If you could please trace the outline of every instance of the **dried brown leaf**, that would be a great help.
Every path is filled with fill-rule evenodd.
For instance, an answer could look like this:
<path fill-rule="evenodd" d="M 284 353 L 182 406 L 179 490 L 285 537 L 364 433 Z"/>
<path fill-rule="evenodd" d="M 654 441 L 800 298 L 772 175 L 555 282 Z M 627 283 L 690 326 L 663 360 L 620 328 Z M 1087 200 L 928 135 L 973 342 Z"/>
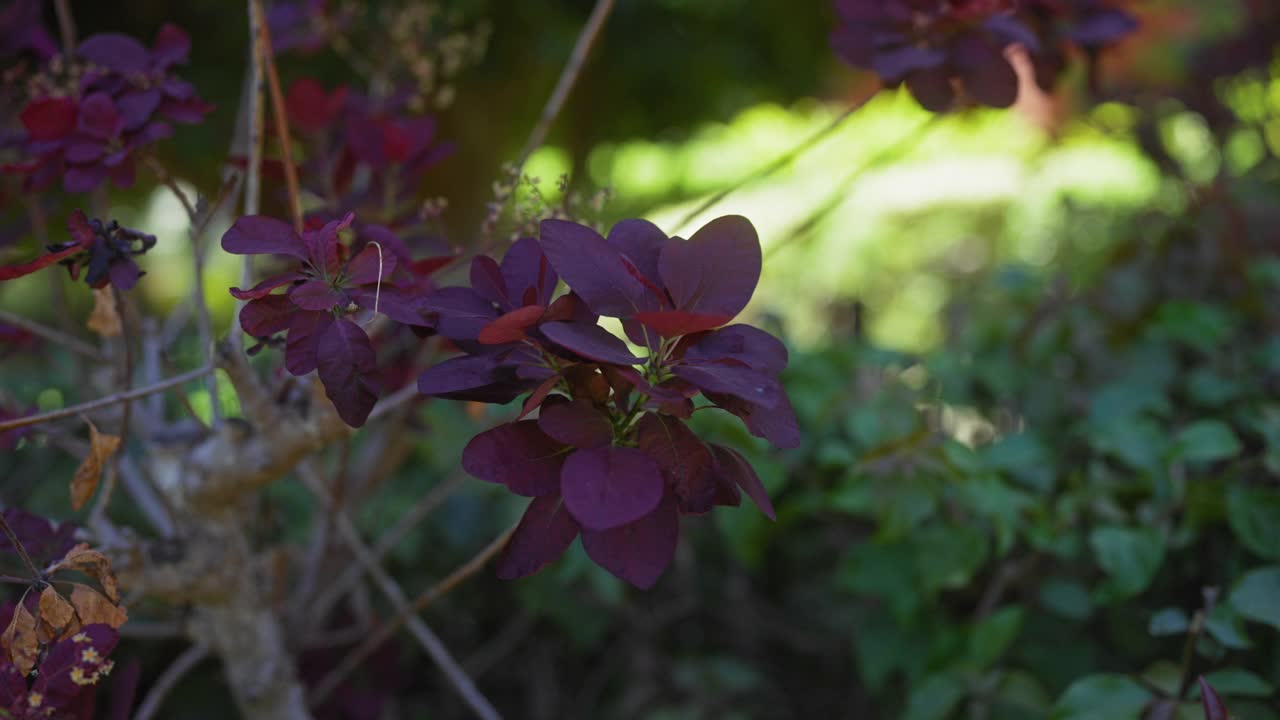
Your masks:
<path fill-rule="evenodd" d="M 92 497 L 97 487 L 104 466 L 118 448 L 121 442 L 119 437 L 100 433 L 90 421 L 90 451 L 76 471 L 70 487 L 72 507 L 76 510 L 81 509 Z"/>
<path fill-rule="evenodd" d="M 117 629 L 127 621 L 127 613 L 125 609 L 115 604 L 104 595 L 96 590 L 86 585 L 74 583 L 72 589 L 70 600 L 81 623 L 87 625 L 102 623 Z"/>
<path fill-rule="evenodd" d="M 41 642 L 48 642 L 59 636 L 64 630 L 75 618 L 75 610 L 71 604 L 59 594 L 53 586 L 49 584 L 40 595 L 38 607 L 40 613 L 41 627 L 40 638 Z"/>
<path fill-rule="evenodd" d="M 115 337 L 122 334 L 122 323 L 117 310 L 112 290 L 109 286 L 94 290 L 94 298 L 95 304 L 86 324 L 90 330 L 102 337 Z"/>
<path fill-rule="evenodd" d="M 102 586 L 108 598 L 114 603 L 118 603 L 120 598 L 117 580 L 111 567 L 109 559 L 99 551 L 93 550 L 85 543 L 81 543 L 72 548 L 60 562 L 55 566 L 54 570 L 63 569 L 77 570 L 86 574 L 98 581 Z"/>
<path fill-rule="evenodd" d="M 28 675 L 35 666 L 38 652 L 37 624 L 35 616 L 26 608 L 24 603 L 19 602 L 9 625 L 0 636 L 0 645 L 10 660 L 23 676 Z"/>

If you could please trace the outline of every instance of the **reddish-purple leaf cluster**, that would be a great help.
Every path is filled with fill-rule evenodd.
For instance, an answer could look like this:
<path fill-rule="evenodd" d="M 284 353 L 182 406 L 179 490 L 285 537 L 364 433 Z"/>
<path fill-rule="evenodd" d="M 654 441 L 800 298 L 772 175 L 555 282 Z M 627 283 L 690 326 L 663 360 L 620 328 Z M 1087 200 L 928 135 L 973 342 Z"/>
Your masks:
<path fill-rule="evenodd" d="M 97 219 L 87 219 L 79 209 L 68 217 L 68 230 L 73 239 L 67 242 L 48 246 L 48 253 L 28 262 L 0 267 L 0 282 L 27 275 L 54 264 L 64 264 L 73 280 L 78 279 L 84 269 L 84 282 L 94 288 L 103 288 L 109 284 L 120 290 L 131 290 L 143 274 L 132 258 L 152 248 L 157 240 L 154 236 L 120 226 L 115 220 L 105 223 Z"/>
<path fill-rule="evenodd" d="M 244 331 L 266 343 L 277 334 L 284 334 L 286 370 L 299 377 L 315 370 L 343 420 L 354 427 L 362 426 L 382 390 L 373 344 L 362 326 L 353 320 L 359 311 L 379 312 L 398 322 L 426 329 L 432 324 L 423 308 L 423 291 L 430 287 L 422 268 L 436 267 L 410 261 L 406 249 L 386 230 L 377 226 L 353 226 L 353 214 L 297 234 L 286 222 L 264 216 L 241 216 L 222 237 L 223 250 L 240 255 L 269 254 L 291 259 L 291 267 L 247 289 L 231 288 L 232 295 L 247 302 L 239 316 Z M 343 243 L 340 233 L 354 228 L 355 243 Z"/>
<path fill-rule="evenodd" d="M 71 522 L 54 523 L 47 519 L 27 512 L 18 508 L 7 508 L 0 513 L 28 554 L 38 565 L 45 567 L 64 557 L 75 544 L 74 535 L 76 528 Z M 7 555 L 16 559 L 17 551 L 7 536 L 0 532 L 0 555 Z"/>
<path fill-rule="evenodd" d="M 314 53 L 327 46 L 335 35 L 342 32 L 352 21 L 354 7 L 345 3 L 339 8 L 331 9 L 327 0 L 284 0 L 270 4 L 267 12 L 267 22 L 272 40 L 272 48 L 276 54 L 294 50 L 304 54 Z"/>
<path fill-rule="evenodd" d="M 161 28 L 150 50 L 131 37 L 113 33 L 97 34 L 83 40 L 71 62 L 60 61 L 58 74 L 49 69 L 34 86 L 39 89 L 18 114 L 25 132 L 22 145 L 26 160 L 5 170 L 24 175 L 27 191 L 44 190 L 60 177 L 67 192 L 89 192 L 108 178 L 122 188 L 132 184 L 135 172 L 133 152 L 172 133 L 169 122 L 197 123 L 212 107 L 199 98 L 190 84 L 172 75 L 172 67 L 186 62 L 190 47 L 189 35 L 172 24 Z"/>
<path fill-rule="evenodd" d="M 742 490 L 771 518 L 774 512 L 758 476 L 742 456 L 730 448 L 702 442 L 687 425 L 697 394 L 742 418 L 751 432 L 785 448 L 798 445 L 799 435 L 793 411 L 777 377 L 788 361 L 785 346 L 770 335 L 749 325 L 728 325 L 748 303 L 761 272 L 761 250 L 754 228 L 743 218 L 729 215 L 710 222 L 688 239 L 670 238 L 646 220 L 626 220 L 614 226 L 606 239 L 580 223 L 543 220 L 539 239 L 523 238 L 510 247 L 500 264 L 485 255 L 473 260 L 470 287 L 447 287 L 428 296 L 424 303 L 438 331 L 466 353 L 431 368 L 418 379 L 420 392 L 439 397 L 504 404 L 527 392 L 520 418 L 538 410 L 537 419 L 519 419 L 476 435 L 463 451 L 463 467 L 472 475 L 533 499 L 497 565 L 501 578 L 528 576 L 561 555 L 579 534 L 588 555 L 598 564 L 639 587 L 652 587 L 670 562 L 677 544 L 679 515 L 707 513 L 716 505 L 738 505 Z M 636 357 L 626 343 L 597 324 L 600 315 L 620 319 L 629 338 L 648 355 Z M 568 286 L 567 294 L 554 294 L 560 280 Z"/>
<path fill-rule="evenodd" d="M 71 636 L 50 645 L 33 673 L 27 678 L 5 657 L 0 658 L 0 716 L 17 720 L 59 718 L 88 720 L 94 716 L 95 694 L 91 689 L 112 672 L 115 663 L 108 658 L 118 643 L 118 632 L 106 624 L 90 624 Z M 17 606 L 9 604 L 0 607 L 0 627 L 8 627 Z"/>
<path fill-rule="evenodd" d="M 835 0 L 840 24 L 830 37 L 834 49 L 847 63 L 874 71 L 887 86 L 905 85 L 926 109 L 941 112 L 952 107 L 960 96 L 986 106 L 1009 107 L 1018 97 L 1018 78 L 1004 50 L 1019 43 L 1031 56 L 1040 86 L 1050 89 L 1065 66 L 1068 49 L 1073 45 L 1091 54 L 1137 29 L 1135 17 L 1105 0 Z"/>

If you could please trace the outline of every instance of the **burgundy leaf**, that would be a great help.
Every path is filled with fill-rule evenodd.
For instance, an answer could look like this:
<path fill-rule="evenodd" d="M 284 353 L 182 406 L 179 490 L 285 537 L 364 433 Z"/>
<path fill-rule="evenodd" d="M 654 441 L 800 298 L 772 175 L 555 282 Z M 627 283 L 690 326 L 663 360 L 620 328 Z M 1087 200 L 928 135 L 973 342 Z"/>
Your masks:
<path fill-rule="evenodd" d="M 583 529 L 582 534 L 583 547 L 590 558 L 608 571 L 642 589 L 649 589 L 655 584 L 674 557 L 679 535 L 679 519 L 674 499 L 668 497 L 651 512 L 631 523 L 604 531 Z"/>
<path fill-rule="evenodd" d="M 305 310 L 316 311 L 331 311 L 335 306 L 346 305 L 344 295 L 339 291 L 334 289 L 328 282 L 321 280 L 310 280 L 293 287 L 286 296 L 299 307 Z"/>
<path fill-rule="evenodd" d="M 639 449 L 607 446 L 575 451 L 566 461 L 561 473 L 561 492 L 570 511 L 584 527 L 601 530 L 619 527 L 643 517 L 655 508 L 662 499 L 664 485 L 660 469 L 652 458 Z"/>
<path fill-rule="evenodd" d="M 552 219 L 542 221 L 540 227 L 541 247 L 559 276 L 598 314 L 616 317 L 628 317 L 638 311 L 657 309 L 659 301 L 639 278 L 639 273 L 623 255 L 596 232 L 588 227 L 568 221 Z"/>
<path fill-rule="evenodd" d="M 501 273 L 512 305 L 530 304 L 547 305 L 550 301 L 558 281 L 558 277 L 538 241 L 533 238 L 520 238 L 508 249 L 501 264 Z M 532 296 L 526 300 L 531 291 Z"/>
<path fill-rule="evenodd" d="M 733 315 L 697 313 L 680 310 L 658 311 L 636 313 L 634 319 L 663 337 L 673 337 L 707 331 L 724 325 L 733 319 Z"/>
<path fill-rule="evenodd" d="M 527 397 L 522 405 L 521 411 L 516 420 L 522 419 L 533 411 L 541 406 L 560 381 L 560 375 L 553 375 L 545 380 Z"/>
<path fill-rule="evenodd" d="M 1208 682 L 1203 676 L 1199 676 L 1198 681 L 1201 691 L 1201 697 L 1205 720 L 1230 720 L 1229 713 L 1224 703 Z"/>
<path fill-rule="evenodd" d="M 334 90 L 332 94 L 326 92 L 323 86 L 313 78 L 300 78 L 291 84 L 285 100 L 286 111 L 291 121 L 305 132 L 318 132 L 328 127 L 340 110 L 348 92 L 346 87 L 340 87 Z"/>
<path fill-rule="evenodd" d="M 745 458 L 735 450 L 727 447 L 713 444 L 711 448 L 715 459 L 715 471 L 725 478 L 731 480 L 747 494 L 757 506 L 770 520 L 776 520 L 776 515 L 770 499 L 757 474 Z"/>
<path fill-rule="evenodd" d="M 81 103 L 79 111 L 78 126 L 79 131 L 84 134 L 100 140 L 107 140 L 118 137 L 124 128 L 124 121 L 111 96 L 101 92 L 89 94 Z"/>
<path fill-rule="evenodd" d="M 116 98 L 116 105 L 123 120 L 125 130 L 133 131 L 142 127 L 150 120 L 162 101 L 162 92 L 155 87 L 143 90 L 134 90 L 126 93 Z"/>
<path fill-rule="evenodd" d="M 285 295 L 269 295 L 252 300 L 243 307 L 239 316 L 241 326 L 246 333 L 257 338 L 263 338 L 289 329 L 293 314 L 298 312 L 297 308 Z"/>
<path fill-rule="evenodd" d="M 304 261 L 308 259 L 307 246 L 286 222 L 263 215 L 252 215 L 238 218 L 222 237 L 221 244 L 224 251 L 233 254 L 274 254 L 291 256 Z"/>
<path fill-rule="evenodd" d="M 955 93 L 946 67 L 924 70 L 920 70 L 910 73 L 906 79 L 906 84 L 912 95 L 924 108 L 932 112 L 944 112 L 951 107 L 955 99 Z"/>
<path fill-rule="evenodd" d="M 704 391 L 731 395 L 767 409 L 776 408 L 784 394 L 779 382 L 769 375 L 733 361 L 723 361 L 694 364 L 677 364 L 672 371 L 676 376 L 696 386 Z"/>
<path fill-rule="evenodd" d="M 613 427 L 608 417 L 593 406 L 590 401 L 579 400 L 572 402 L 544 406 L 537 421 L 540 429 L 548 435 L 558 441 L 576 448 L 592 448 L 610 444 L 613 439 Z"/>
<path fill-rule="evenodd" d="M 286 344 L 285 357 L 286 370 L 296 376 L 305 375 L 317 369 L 317 345 L 319 337 L 334 321 L 333 315 L 328 312 L 296 311 L 290 319 Z"/>
<path fill-rule="evenodd" d="M 637 424 L 637 446 L 656 461 L 674 492 L 681 510 L 690 513 L 704 513 L 712 510 L 717 492 L 716 482 L 712 471 L 712 453 L 680 419 L 647 412 Z"/>
<path fill-rule="evenodd" d="M 462 466 L 465 471 L 482 480 L 505 485 L 514 493 L 526 496 L 542 496 L 556 493 L 559 489 L 561 472 L 570 448 L 545 434 L 534 420 L 524 420 L 497 426 L 474 437 L 465 447 L 462 456 Z"/>
<path fill-rule="evenodd" d="M 506 547 L 496 562 L 496 574 L 501 579 L 507 580 L 520 578 L 533 574 L 547 564 L 559 558 L 579 534 L 579 526 L 564 506 L 562 498 L 557 494 L 538 496 L 531 501 Z"/>
<path fill-rule="evenodd" d="M 32 101 L 25 106 L 19 116 L 23 126 L 32 140 L 39 141 L 50 141 L 62 139 L 71 133 L 76 128 L 77 106 L 74 100 L 67 98 L 40 98 Z"/>
<path fill-rule="evenodd" d="M 250 300 L 265 297 L 277 288 L 296 281 L 305 279 L 306 276 L 299 272 L 287 272 L 267 278 L 248 290 L 242 290 L 236 287 L 230 288 L 230 294 L 237 299 Z"/>
<path fill-rule="evenodd" d="M 539 305 L 529 305 L 509 312 L 492 321 L 482 329 L 477 338 L 480 343 L 488 345 L 504 344 L 518 341 L 526 337 L 525 330 L 529 327 L 535 325 L 545 312 L 545 308 Z"/>
<path fill-rule="evenodd" d="M 419 392 L 428 395 L 436 395 L 443 396 L 448 394 L 482 387 L 496 381 L 495 372 L 497 364 L 493 356 L 464 356 L 451 358 L 429 368 L 419 377 L 418 384 Z"/>
<path fill-rule="evenodd" d="M 380 395 L 380 383 L 377 372 L 375 351 L 369 338 L 363 329 L 350 320 L 340 319 L 329 324 L 319 336 L 317 342 L 317 369 L 320 380 L 343 421 L 352 427 L 362 427 Z"/>
<path fill-rule="evenodd" d="M 787 449 L 799 447 L 801 439 L 798 423 L 791 405 L 785 393 L 781 394 L 778 405 L 771 410 L 729 395 L 723 395 L 712 392 L 705 395 L 718 406 L 740 417 L 753 436 L 765 438 L 779 448 Z"/>
<path fill-rule="evenodd" d="M 328 275 L 335 275 L 340 268 L 342 247 L 340 241 L 339 232 L 349 227 L 354 222 L 354 213 L 349 212 L 343 218 L 325 223 L 320 229 L 312 231 L 305 231 L 302 235 L 303 243 L 307 249 L 308 259 L 315 268 L 322 271 Z"/>
<path fill-rule="evenodd" d="M 166 23 L 159 30 L 153 43 L 152 58 L 154 63 L 163 68 L 167 68 L 172 65 L 186 62 L 189 54 L 191 45 L 189 36 L 183 29 L 172 23 Z"/>
<path fill-rule="evenodd" d="M 712 361 L 724 358 L 732 358 L 760 372 L 775 375 L 785 369 L 788 359 L 788 353 L 784 344 L 769 333 L 749 325 L 738 324 L 716 330 L 698 339 L 689 347 L 684 356 L 685 360 L 699 360 Z"/>
<path fill-rule="evenodd" d="M 957 42 L 953 55 L 965 88 L 972 97 L 982 104 L 992 107 L 1005 108 L 1012 106 L 1018 96 L 1018 78 L 1013 68 L 1003 54 L 1002 48 L 983 35 L 969 34 Z"/>
<path fill-rule="evenodd" d="M 686 242 L 676 237 L 668 240 L 660 256 L 659 265 L 663 282 L 677 309 L 705 314 L 719 314 L 735 316 L 747 305 L 759 280 L 762 264 L 761 248 L 755 229 L 748 220 L 740 216 L 725 216 L 711 221 L 700 229 Z"/>
<path fill-rule="evenodd" d="M 22 263 L 4 266 L 0 266 L 0 281 L 10 280 L 30 274 L 84 250 L 81 246 L 76 245 L 62 250 L 44 255 L 26 263 Z"/>
<path fill-rule="evenodd" d="M 554 322 L 541 325 L 540 330 L 550 340 L 572 352 L 594 361 L 622 365 L 634 365 L 643 363 L 644 359 L 632 355 L 623 341 L 598 325 L 580 323 Z"/>

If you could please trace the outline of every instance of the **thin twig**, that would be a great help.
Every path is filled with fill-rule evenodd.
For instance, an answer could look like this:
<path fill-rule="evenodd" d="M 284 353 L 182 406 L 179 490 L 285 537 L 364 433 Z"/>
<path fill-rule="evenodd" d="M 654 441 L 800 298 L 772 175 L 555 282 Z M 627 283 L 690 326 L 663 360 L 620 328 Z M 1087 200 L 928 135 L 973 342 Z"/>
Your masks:
<path fill-rule="evenodd" d="M 178 656 L 162 673 L 148 692 L 135 715 L 133 720 L 150 720 L 156 717 L 165 699 L 183 677 L 185 676 L 209 655 L 209 649 L 202 645 L 193 645 Z"/>
<path fill-rule="evenodd" d="M 115 532 L 106 514 L 117 483 L 123 452 L 116 452 L 107 470 L 93 506 L 88 516 L 89 525 L 101 537 L 111 537 Z M 123 359 L 120 376 L 126 394 L 132 389 L 134 369 L 134 357 L 131 343 L 133 319 L 124 304 L 123 294 L 120 290 L 113 288 L 112 295 L 122 326 L 122 331 L 119 338 L 123 349 Z M 119 435 L 123 444 L 127 444 L 132 417 L 132 400 L 127 398 L 122 403 L 122 411 Z"/>
<path fill-rule="evenodd" d="M 95 360 L 101 361 L 103 357 L 100 351 L 88 343 L 56 329 L 45 326 L 4 310 L 0 310 L 0 321 L 20 328 L 75 352 Z"/>
<path fill-rule="evenodd" d="M 74 18 L 70 9 L 69 0 L 55 0 L 56 11 L 59 24 L 61 39 L 65 56 L 69 59 L 75 53 L 77 32 Z"/>
<path fill-rule="evenodd" d="M 15 550 L 31 572 L 33 579 L 40 580 L 43 576 L 35 564 L 24 546 L 11 528 L 2 514 L 0 514 L 0 530 L 5 534 Z"/>
<path fill-rule="evenodd" d="M 248 0 L 249 36 L 249 71 L 246 78 L 247 111 L 244 118 L 248 126 L 248 152 L 244 191 L 244 215 L 255 215 L 259 213 L 264 120 L 263 103 L 263 87 L 264 81 L 259 44 L 261 35 L 258 26 L 262 18 L 256 10 L 256 0 Z M 232 352 L 239 353 L 243 351 L 243 329 L 240 323 L 240 314 L 247 301 L 236 299 L 229 337 Z M 253 283 L 253 256 L 245 254 L 242 261 L 240 287 L 249 288 Z"/>
<path fill-rule="evenodd" d="M 314 696 L 316 703 L 322 701 L 338 687 L 362 662 L 388 639 L 407 621 L 416 620 L 416 615 L 442 596 L 476 573 L 506 545 L 517 526 L 513 525 L 497 537 L 478 554 L 456 569 L 445 578 L 422 593 L 409 605 L 398 611 L 394 617 L 374 630 L 361 645 L 344 657 L 341 663 L 318 684 Z"/>
<path fill-rule="evenodd" d="M 257 13 L 257 30 L 258 34 L 255 44 L 259 57 L 260 66 L 265 66 L 272 107 L 272 114 L 278 142 L 280 146 L 292 219 L 295 231 L 299 233 L 303 231 L 303 216 L 301 202 L 301 196 L 297 172 L 292 160 L 292 145 L 285 105 L 275 64 L 270 32 L 260 0 L 252 0 L 252 12 Z"/>
<path fill-rule="evenodd" d="M 678 233 L 693 221 L 732 194 L 749 184 L 768 177 L 792 163 L 798 157 L 838 130 L 855 112 L 863 107 L 870 98 L 874 97 L 874 93 L 852 105 L 825 126 L 756 172 L 750 173 L 717 192 L 687 213 L 672 229 L 672 233 Z"/>
<path fill-rule="evenodd" d="M 545 104 L 538 121 L 532 129 L 520 153 L 516 168 L 521 168 L 532 154 L 545 140 L 553 123 L 561 111 L 576 82 L 586 58 L 614 6 L 614 0 L 597 0 L 596 4 L 578 36 L 576 43 L 552 93 Z"/>
<path fill-rule="evenodd" d="M 370 413 L 368 421 L 373 421 L 381 418 L 393 412 L 420 395 L 415 382 L 410 382 L 408 385 L 381 399 L 375 406 Z"/>
<path fill-rule="evenodd" d="M 344 541 L 354 553 L 359 563 L 370 573 L 397 611 L 397 615 L 406 618 L 410 631 L 445 675 L 463 700 L 477 716 L 486 720 L 500 720 L 500 714 L 480 692 L 439 638 L 414 612 L 408 604 L 408 598 L 398 584 L 379 564 L 361 538 L 358 530 L 345 512 L 333 506 L 335 524 Z M 311 702 L 318 706 L 345 678 L 347 673 L 340 673 L 341 668 L 349 664 L 344 660 L 343 664 L 320 682 Z M 332 505 L 317 474 L 309 465 L 299 466 L 299 475 L 315 496 L 327 505 Z M 362 656 L 349 665 L 353 669 L 363 661 Z"/>
<path fill-rule="evenodd" d="M 0 432 L 56 420 L 77 415 L 164 391 L 192 380 L 200 378 L 214 369 L 210 366 L 205 366 L 150 385 L 118 393 L 91 401 L 49 412 L 21 417 L 0 423 Z"/>

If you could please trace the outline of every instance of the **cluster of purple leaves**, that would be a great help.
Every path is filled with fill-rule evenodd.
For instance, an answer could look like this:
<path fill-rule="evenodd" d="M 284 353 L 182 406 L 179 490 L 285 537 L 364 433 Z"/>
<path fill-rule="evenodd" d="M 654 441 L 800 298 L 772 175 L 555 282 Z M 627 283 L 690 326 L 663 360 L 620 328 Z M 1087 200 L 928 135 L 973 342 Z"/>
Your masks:
<path fill-rule="evenodd" d="M 239 315 L 242 328 L 263 344 L 281 344 L 273 337 L 283 335 L 286 371 L 299 377 L 315 370 L 342 419 L 354 428 L 363 425 L 382 389 L 373 342 L 356 319 L 360 311 L 379 312 L 393 320 L 429 333 L 431 322 L 423 307 L 423 297 L 432 287 L 427 275 L 440 264 L 410 259 L 407 248 L 384 226 L 354 224 L 354 215 L 350 214 L 297 233 L 285 222 L 265 216 L 241 216 L 222 237 L 223 250 L 240 255 L 272 254 L 289 260 L 289 268 L 247 289 L 231 288 L 231 295 L 247 302 Z M 354 242 L 345 244 L 341 234 L 350 229 Z"/>
<path fill-rule="evenodd" d="M 118 633 L 107 624 L 92 624 L 84 627 L 78 632 L 49 646 L 30 677 L 26 677 L 5 657 L 0 660 L 0 716 L 17 720 L 59 718 L 86 720 L 95 717 L 96 694 L 92 689 L 113 670 L 114 662 L 108 658 L 118 643 Z M 7 627 L 16 608 L 11 604 L 0 607 L 0 627 Z M 27 598 L 34 600 L 36 594 L 30 593 Z"/>
<path fill-rule="evenodd" d="M 977 103 L 994 107 L 1009 107 L 1018 97 L 1018 77 L 1004 50 L 1010 45 L 1019 44 L 1030 54 L 1038 84 L 1050 90 L 1065 67 L 1070 47 L 1078 48 L 1091 55 L 1137 29 L 1137 19 L 1108 0 L 835 0 L 840 23 L 830 37 L 833 47 L 846 63 L 874 71 L 887 86 L 906 85 L 914 97 L 927 109 L 938 112 L 950 109 L 961 95 Z"/>
<path fill-rule="evenodd" d="M 653 585 L 671 561 L 677 544 L 679 515 L 707 513 L 718 505 L 737 505 L 743 491 L 771 518 L 772 505 L 756 473 L 737 450 L 701 441 L 685 422 L 694 413 L 696 395 L 740 417 L 752 433 L 785 448 L 800 442 L 794 414 L 777 376 L 788 362 L 784 344 L 758 328 L 730 323 L 748 303 L 761 273 L 761 250 L 755 230 L 744 217 L 727 216 L 709 222 L 688 240 L 670 237 L 646 220 L 622 220 L 604 238 L 589 227 L 563 220 L 543 220 L 539 238 L 524 238 L 511 245 L 500 263 L 484 255 L 473 259 L 470 287 L 447 287 L 427 296 L 424 304 L 439 331 L 465 353 L 432 367 L 419 378 L 419 391 L 437 397 L 504 404 L 527 392 L 520 418 L 476 435 L 464 449 L 462 464 L 468 473 L 533 499 L 497 565 L 500 578 L 522 578 L 558 558 L 579 535 L 589 558 L 616 575 L 644 589 Z M 627 335 L 647 356 L 635 356 L 624 341 L 597 324 L 600 316 L 620 319 Z M 559 280 L 570 292 L 554 296 Z M 537 419 L 523 419 L 537 409 Z"/>
<path fill-rule="evenodd" d="M 335 34 L 343 32 L 353 19 L 350 5 L 337 9 L 331 9 L 327 0 L 285 0 L 271 4 L 267 12 L 267 23 L 272 39 L 273 51 L 278 54 L 293 51 L 303 54 L 310 54 L 320 51 L 330 44 Z"/>
<path fill-rule="evenodd" d="M 25 133 L 19 142 L 24 161 L 6 166 L 5 171 L 25 176 L 24 186 L 27 191 L 41 191 L 60 178 L 65 191 L 78 193 L 91 191 L 109 179 L 122 188 L 132 184 L 135 174 L 134 152 L 172 133 L 170 123 L 198 123 L 212 107 L 198 97 L 192 85 L 172 74 L 173 67 L 186 62 L 190 48 L 189 35 L 174 25 L 163 26 L 150 49 L 130 37 L 112 32 L 90 36 L 80 44 L 73 59 L 59 58 L 59 74 L 46 69 L 40 93 L 29 99 L 18 115 Z"/>
<path fill-rule="evenodd" d="M 68 217 L 68 230 L 73 240 L 48 246 L 48 253 L 28 262 L 0 267 L 0 282 L 28 275 L 56 263 L 65 266 L 73 280 L 78 280 L 83 269 L 85 283 L 94 288 L 103 288 L 109 284 L 120 290 L 131 290 L 143 273 L 132 258 L 152 248 L 157 240 L 154 236 L 121 226 L 115 220 L 105 223 L 98 219 L 87 219 L 79 209 Z"/>
<path fill-rule="evenodd" d="M 45 567 L 64 557 L 75 544 L 74 535 L 77 527 L 71 523 L 56 523 L 18 508 L 7 508 L 0 514 L 28 554 L 38 566 Z M 17 550 L 5 534 L 0 533 L 0 556 L 15 560 L 18 556 Z M 2 623 L 0 629 L 8 624 Z"/>

